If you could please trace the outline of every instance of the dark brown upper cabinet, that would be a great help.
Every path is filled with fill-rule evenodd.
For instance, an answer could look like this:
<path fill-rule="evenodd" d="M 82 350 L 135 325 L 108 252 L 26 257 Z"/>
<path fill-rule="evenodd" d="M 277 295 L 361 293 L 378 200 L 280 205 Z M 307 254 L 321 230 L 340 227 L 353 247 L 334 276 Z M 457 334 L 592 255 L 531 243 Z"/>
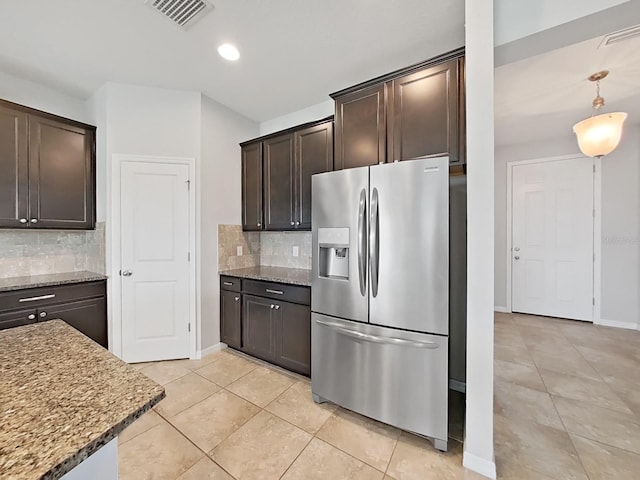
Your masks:
<path fill-rule="evenodd" d="M 335 118 L 336 128 L 335 141 L 336 169 L 351 168 L 438 155 L 449 155 L 451 165 L 463 164 L 465 156 L 463 48 L 333 94 L 336 109 Z"/>
<path fill-rule="evenodd" d="M 295 166 L 294 143 L 294 133 L 284 135 L 263 140 L 263 159 L 264 207 L 265 230 L 273 230 L 277 231 L 295 228 L 296 217 L 295 198 Z"/>
<path fill-rule="evenodd" d="M 295 133 L 296 163 L 297 208 L 296 228 L 304 230 L 311 230 L 311 179 L 314 174 L 332 171 L 334 167 L 333 156 L 333 122 L 326 122 L 321 124 L 303 129 Z"/>
<path fill-rule="evenodd" d="M 243 230 L 262 230 L 263 219 L 262 218 L 262 199 L 263 195 L 262 182 L 262 143 L 259 142 L 242 146 L 242 224 Z"/>
<path fill-rule="evenodd" d="M 456 59 L 394 79 L 391 83 L 393 94 L 389 96 L 388 106 L 389 132 L 388 161 L 409 160 L 430 155 L 448 154 L 452 163 L 458 161 L 458 128 L 459 124 L 458 105 L 458 61 Z"/>
<path fill-rule="evenodd" d="M 321 121 L 292 128 L 285 131 L 241 144 L 242 148 L 242 202 L 243 230 L 261 230 L 278 231 L 311 229 L 311 179 L 312 175 L 333 170 L 333 123 L 329 118 Z"/>
<path fill-rule="evenodd" d="M 0 101 L 0 167 L 4 171 L 0 183 L 0 227 L 21 228 L 90 229 L 95 228 L 95 127 L 51 115 L 8 102 Z"/>
<path fill-rule="evenodd" d="M 336 110 L 335 155 L 335 170 L 373 165 L 385 162 L 386 154 L 386 144 L 385 101 L 387 85 L 383 83 L 366 88 L 336 98 L 335 105 Z"/>

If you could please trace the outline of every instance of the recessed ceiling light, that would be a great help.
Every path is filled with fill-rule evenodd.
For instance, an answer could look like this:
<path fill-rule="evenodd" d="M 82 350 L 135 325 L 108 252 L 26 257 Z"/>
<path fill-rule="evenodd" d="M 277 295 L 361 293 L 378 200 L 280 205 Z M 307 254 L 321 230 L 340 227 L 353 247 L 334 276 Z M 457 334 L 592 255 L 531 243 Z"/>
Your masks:
<path fill-rule="evenodd" d="M 238 50 L 235 46 L 231 44 L 226 43 L 218 46 L 218 53 L 224 58 L 228 60 L 234 61 L 239 59 L 240 55 Z"/>

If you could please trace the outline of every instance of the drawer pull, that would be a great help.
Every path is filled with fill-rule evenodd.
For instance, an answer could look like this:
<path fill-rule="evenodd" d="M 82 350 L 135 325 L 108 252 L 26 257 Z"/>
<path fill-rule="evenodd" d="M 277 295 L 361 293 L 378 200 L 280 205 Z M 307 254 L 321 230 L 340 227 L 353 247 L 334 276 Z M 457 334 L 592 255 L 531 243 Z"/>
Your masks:
<path fill-rule="evenodd" d="M 223 284 L 227 286 L 233 286 L 233 282 L 224 281 Z"/>
<path fill-rule="evenodd" d="M 27 318 L 29 319 L 27 320 L 33 320 L 37 317 L 36 316 L 35 314 L 29 314 Z"/>
<path fill-rule="evenodd" d="M 277 305 L 276 303 L 275 308 L 277 310 L 281 309 L 280 308 L 280 305 Z"/>
<path fill-rule="evenodd" d="M 280 290 L 266 289 L 266 292 L 269 293 L 280 295 L 283 295 L 284 293 L 284 292 Z"/>
<path fill-rule="evenodd" d="M 45 318 L 47 316 L 47 312 L 43 311 L 39 313 L 39 315 L 41 318 Z"/>
<path fill-rule="evenodd" d="M 236 295 L 235 300 L 236 302 L 240 300 L 241 299 L 237 296 Z"/>
<path fill-rule="evenodd" d="M 48 295 L 43 295 L 39 296 L 24 298 L 19 299 L 19 303 L 28 302 L 43 300 L 54 298 L 55 298 L 56 294 L 46 294 Z"/>

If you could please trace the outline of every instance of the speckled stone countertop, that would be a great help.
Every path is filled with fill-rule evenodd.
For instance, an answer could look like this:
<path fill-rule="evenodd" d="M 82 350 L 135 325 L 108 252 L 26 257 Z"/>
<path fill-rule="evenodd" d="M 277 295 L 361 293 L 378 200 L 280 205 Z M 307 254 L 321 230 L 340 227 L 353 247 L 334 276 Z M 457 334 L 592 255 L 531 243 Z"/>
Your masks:
<path fill-rule="evenodd" d="M 164 398 L 164 388 L 148 378 L 59 319 L 0 331 L 0 417 L 2 424 L 0 431 L 0 479 L 58 479 L 115 437 L 126 427 Z"/>
<path fill-rule="evenodd" d="M 242 278 L 246 278 L 260 280 L 307 286 L 311 286 L 311 270 L 279 267 L 263 266 L 257 266 L 238 269 L 220 271 L 219 274 Z"/>
<path fill-rule="evenodd" d="M 0 292 L 32 288 L 61 285 L 103 280 L 108 279 L 107 275 L 86 271 L 75 272 L 17 277 L 4 278 L 0 279 Z"/>

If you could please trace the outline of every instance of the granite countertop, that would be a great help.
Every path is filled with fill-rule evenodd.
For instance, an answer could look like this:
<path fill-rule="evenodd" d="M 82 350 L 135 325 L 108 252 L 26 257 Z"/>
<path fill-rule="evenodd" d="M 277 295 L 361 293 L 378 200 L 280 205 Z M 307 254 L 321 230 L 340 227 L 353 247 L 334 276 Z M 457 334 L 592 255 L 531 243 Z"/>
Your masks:
<path fill-rule="evenodd" d="M 114 438 L 126 427 L 164 398 L 164 388 L 148 378 L 59 319 L 0 331 L 0 417 L 2 421 L 0 432 L 0 478 L 31 479 L 58 479 Z"/>
<path fill-rule="evenodd" d="M 268 281 L 290 284 L 307 286 L 311 286 L 311 270 L 305 269 L 264 266 L 251 267 L 222 271 L 218 272 L 222 275 Z"/>
<path fill-rule="evenodd" d="M 94 281 L 105 280 L 108 278 L 106 275 L 87 271 L 74 272 L 16 277 L 0 278 L 0 292 L 42 287 L 70 284 Z"/>

